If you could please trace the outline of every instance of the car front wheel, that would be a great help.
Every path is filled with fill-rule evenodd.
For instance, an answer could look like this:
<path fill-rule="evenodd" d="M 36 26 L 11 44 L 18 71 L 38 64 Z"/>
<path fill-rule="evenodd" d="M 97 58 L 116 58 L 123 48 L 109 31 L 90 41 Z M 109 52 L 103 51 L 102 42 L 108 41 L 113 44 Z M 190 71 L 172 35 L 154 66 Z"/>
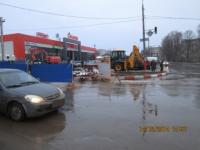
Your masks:
<path fill-rule="evenodd" d="M 25 113 L 24 109 L 22 105 L 18 103 L 13 103 L 9 106 L 8 111 L 8 113 L 10 118 L 15 121 L 21 121 L 25 119 Z"/>

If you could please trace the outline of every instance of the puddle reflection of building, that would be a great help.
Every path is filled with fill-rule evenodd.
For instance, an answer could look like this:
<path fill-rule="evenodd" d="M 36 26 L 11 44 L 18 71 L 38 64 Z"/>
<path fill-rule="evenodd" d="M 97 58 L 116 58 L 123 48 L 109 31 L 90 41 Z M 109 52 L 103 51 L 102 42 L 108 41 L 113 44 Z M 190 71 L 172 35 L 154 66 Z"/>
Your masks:
<path fill-rule="evenodd" d="M 184 89 L 188 83 L 189 85 L 191 81 L 188 80 L 184 78 L 177 74 L 170 74 L 166 76 L 165 79 L 162 79 L 159 85 L 160 86 L 160 90 L 161 90 L 169 96 L 171 97 L 175 97 L 182 96 L 182 95 L 186 96 L 190 93 L 187 92 L 186 93 Z"/>
<path fill-rule="evenodd" d="M 173 97 L 177 97 L 181 95 L 181 91 L 179 87 L 179 85 L 162 85 L 160 86 L 162 91 L 164 91 L 164 94 L 165 92 L 168 96 Z M 182 94 L 184 94 L 183 92 Z"/>
<path fill-rule="evenodd" d="M 160 90 L 161 90 L 169 96 L 169 97 L 174 98 L 188 99 L 189 100 L 194 99 L 193 101 L 196 107 L 199 108 L 200 108 L 200 83 L 200 78 L 194 78 L 190 77 L 192 78 L 177 79 L 169 80 L 163 80 L 160 84 Z"/>
<path fill-rule="evenodd" d="M 194 101 L 194 105 L 195 103 L 196 108 L 200 109 L 200 94 L 199 90 L 200 92 L 200 87 L 196 87 L 196 92 L 195 90 L 193 94 L 195 95 Z"/>

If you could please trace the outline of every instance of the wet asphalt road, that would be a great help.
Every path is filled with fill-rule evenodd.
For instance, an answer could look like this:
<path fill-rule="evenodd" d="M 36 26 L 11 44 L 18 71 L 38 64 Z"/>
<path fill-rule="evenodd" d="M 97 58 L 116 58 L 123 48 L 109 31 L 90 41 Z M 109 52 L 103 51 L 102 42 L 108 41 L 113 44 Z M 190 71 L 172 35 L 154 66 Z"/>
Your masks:
<path fill-rule="evenodd" d="M 155 79 L 150 82 L 140 82 L 128 84 L 128 83 L 122 85 L 111 83 L 94 83 L 88 82 L 82 84 L 80 88 L 66 91 L 67 97 L 65 106 L 57 112 L 35 119 L 30 119 L 24 122 L 18 123 L 11 121 L 0 114 L 0 150 L 13 150 L 17 149 L 24 150 L 109 150 L 151 150 L 186 150 L 191 149 L 196 150 L 200 150 L 200 69 L 200 65 L 176 64 L 172 66 L 172 74 L 160 79 Z M 145 132 L 141 132 L 140 127 L 164 127 L 168 128 L 185 126 L 188 129 L 180 132 L 175 131 L 165 132 L 155 132 L 149 131 Z"/>

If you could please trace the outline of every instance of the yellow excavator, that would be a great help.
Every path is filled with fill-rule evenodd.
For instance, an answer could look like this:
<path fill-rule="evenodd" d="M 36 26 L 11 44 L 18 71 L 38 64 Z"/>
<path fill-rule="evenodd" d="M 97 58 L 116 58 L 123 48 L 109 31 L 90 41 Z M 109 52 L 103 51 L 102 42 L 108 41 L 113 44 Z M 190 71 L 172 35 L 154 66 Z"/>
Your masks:
<path fill-rule="evenodd" d="M 113 50 L 111 53 L 111 68 L 115 70 L 116 71 L 122 71 L 126 70 L 124 71 L 133 70 L 142 70 L 144 65 L 143 66 L 144 59 L 140 53 L 138 47 L 134 45 L 133 48 L 132 52 L 131 52 L 130 56 L 126 56 L 125 54 L 125 50 L 117 49 Z"/>

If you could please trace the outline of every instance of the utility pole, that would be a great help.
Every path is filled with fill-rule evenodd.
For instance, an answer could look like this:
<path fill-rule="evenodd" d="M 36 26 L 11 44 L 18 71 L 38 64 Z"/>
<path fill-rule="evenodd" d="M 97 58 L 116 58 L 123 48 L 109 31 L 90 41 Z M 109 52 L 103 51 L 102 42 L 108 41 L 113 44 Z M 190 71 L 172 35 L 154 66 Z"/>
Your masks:
<path fill-rule="evenodd" d="M 3 62 L 4 60 L 4 46 L 3 33 L 3 23 L 5 22 L 5 18 L 4 20 L 1 16 L 0 19 L 0 31 L 1 45 L 2 59 Z"/>
<path fill-rule="evenodd" d="M 143 0 L 142 1 L 142 18 L 143 32 L 143 50 L 147 49 L 146 48 L 146 45 L 145 40 L 146 42 L 145 35 L 145 21 L 144 8 Z"/>

